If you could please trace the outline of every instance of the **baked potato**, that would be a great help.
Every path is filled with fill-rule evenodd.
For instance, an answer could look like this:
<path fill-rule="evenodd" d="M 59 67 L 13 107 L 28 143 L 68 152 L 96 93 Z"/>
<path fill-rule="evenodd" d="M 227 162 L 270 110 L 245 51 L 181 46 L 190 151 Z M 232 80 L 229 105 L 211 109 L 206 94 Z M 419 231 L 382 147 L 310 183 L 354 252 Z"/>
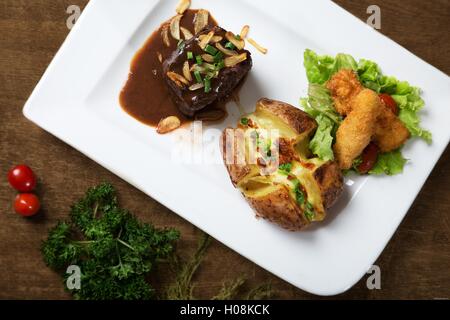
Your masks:
<path fill-rule="evenodd" d="M 224 130 L 221 139 L 221 148 L 224 162 L 233 185 L 240 190 L 257 215 L 290 230 L 295 231 L 303 229 L 313 222 L 321 221 L 325 218 L 326 210 L 332 206 L 343 190 L 343 177 L 338 165 L 332 161 L 323 161 L 317 158 L 313 158 L 309 150 L 309 142 L 317 127 L 316 121 L 301 110 L 283 102 L 263 98 L 257 102 L 255 112 L 242 118 L 236 128 L 228 128 Z"/>

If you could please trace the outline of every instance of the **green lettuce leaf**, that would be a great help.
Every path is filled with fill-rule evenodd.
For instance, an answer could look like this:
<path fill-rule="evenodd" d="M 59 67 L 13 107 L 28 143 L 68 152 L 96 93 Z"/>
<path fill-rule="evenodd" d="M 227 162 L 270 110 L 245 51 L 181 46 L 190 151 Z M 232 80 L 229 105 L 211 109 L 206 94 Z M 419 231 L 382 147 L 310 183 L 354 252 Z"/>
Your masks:
<path fill-rule="evenodd" d="M 331 78 L 331 76 L 342 69 L 351 69 L 356 71 L 358 68 L 358 64 L 352 56 L 345 54 L 338 54 L 335 58 L 327 55 L 320 56 L 311 50 L 307 49 L 304 54 L 304 64 L 306 71 L 307 76 L 309 83 L 316 84 L 323 84 Z"/>
<path fill-rule="evenodd" d="M 420 120 L 419 111 L 423 108 L 425 104 L 423 100 L 420 96 L 420 89 L 415 87 L 410 86 L 408 82 L 399 82 L 396 87 L 395 91 L 392 95 L 393 99 L 397 102 L 400 110 L 399 114 L 399 118 L 405 125 L 410 132 L 413 137 L 419 137 L 423 139 L 430 144 L 432 141 L 432 134 L 428 131 L 421 128 L 420 124 Z"/>
<path fill-rule="evenodd" d="M 375 165 L 369 173 L 369 174 L 380 175 L 384 174 L 389 175 L 394 175 L 399 174 L 403 172 L 403 168 L 407 161 L 403 156 L 400 150 L 396 150 L 396 151 L 380 154 L 378 157 L 377 163 Z"/>
<path fill-rule="evenodd" d="M 363 59 L 357 62 L 352 56 L 345 54 L 338 54 L 335 58 L 327 55 L 320 56 L 311 50 L 307 49 L 304 54 L 304 64 L 308 80 L 310 84 L 308 98 L 301 100 L 306 112 L 317 120 L 319 127 L 310 145 L 312 152 L 323 159 L 329 159 L 332 152 L 332 142 L 330 145 L 330 135 L 334 141 L 336 131 L 342 119 L 335 111 L 333 105 L 330 94 L 324 85 L 335 73 L 342 69 L 351 69 L 356 71 L 363 86 L 379 93 L 386 93 L 392 96 L 399 106 L 399 118 L 410 132 L 411 136 L 421 138 L 430 144 L 432 140 L 432 134 L 420 126 L 420 111 L 424 106 L 424 102 L 420 95 L 420 89 L 411 85 L 407 82 L 398 80 L 394 77 L 383 75 L 381 70 L 375 62 Z M 399 150 L 393 152 L 380 155 L 378 162 L 370 174 L 386 174 L 391 175 L 401 173 L 406 162 Z M 330 121 L 335 122 L 331 128 Z"/>
<path fill-rule="evenodd" d="M 307 48 L 304 54 L 304 64 L 307 76 L 309 83 L 318 84 L 323 84 L 331 77 L 334 67 L 335 59 L 330 56 L 320 56 L 311 50 Z"/>
<path fill-rule="evenodd" d="M 350 69 L 356 71 L 357 71 L 358 67 L 358 65 L 356 61 L 351 55 L 341 53 L 336 56 L 333 70 L 332 75 L 337 72 L 343 69 Z"/>
<path fill-rule="evenodd" d="M 327 161 L 334 160 L 334 155 L 332 147 L 334 139 L 333 134 L 335 123 L 327 117 L 322 114 L 315 118 L 317 123 L 318 123 L 318 127 L 314 136 L 309 145 L 311 151 L 321 159 Z"/>
<path fill-rule="evenodd" d="M 342 120 L 341 116 L 336 112 L 333 105 L 333 101 L 329 91 L 325 86 L 316 84 L 310 84 L 308 91 L 308 98 L 303 102 L 303 106 L 306 112 L 311 116 L 315 118 L 322 114 L 332 120 L 334 123 L 339 124 Z"/>
<path fill-rule="evenodd" d="M 336 112 L 333 106 L 333 101 L 328 90 L 324 85 L 314 84 L 310 84 L 308 92 L 308 98 L 301 99 L 301 104 L 307 113 L 316 120 L 318 127 L 313 138 L 311 139 L 309 147 L 312 152 L 321 159 L 326 161 L 335 159 L 332 147 L 336 131 L 342 120 L 341 116 Z"/>
<path fill-rule="evenodd" d="M 359 78 L 361 82 L 365 87 L 373 90 L 379 93 L 381 88 L 379 81 L 381 74 L 381 72 L 377 64 L 373 62 L 367 60 L 361 59 L 358 64 L 358 72 Z"/>
<path fill-rule="evenodd" d="M 424 106 L 424 102 L 420 96 L 420 89 L 412 86 L 407 82 L 397 80 L 395 77 L 390 77 L 383 75 L 378 65 L 374 62 L 368 60 L 362 59 L 357 63 L 354 58 L 346 54 L 338 54 L 335 58 L 326 55 L 320 56 L 311 50 L 307 49 L 304 54 L 304 63 L 308 79 L 311 84 L 323 84 L 330 79 L 332 75 L 342 69 L 351 69 L 357 71 L 360 80 L 364 86 L 377 92 L 390 94 L 398 104 L 400 109 L 399 117 L 408 129 L 413 137 L 419 137 L 431 144 L 432 136 L 430 132 L 421 128 L 419 112 Z M 320 107 L 314 107 L 318 110 Z"/>

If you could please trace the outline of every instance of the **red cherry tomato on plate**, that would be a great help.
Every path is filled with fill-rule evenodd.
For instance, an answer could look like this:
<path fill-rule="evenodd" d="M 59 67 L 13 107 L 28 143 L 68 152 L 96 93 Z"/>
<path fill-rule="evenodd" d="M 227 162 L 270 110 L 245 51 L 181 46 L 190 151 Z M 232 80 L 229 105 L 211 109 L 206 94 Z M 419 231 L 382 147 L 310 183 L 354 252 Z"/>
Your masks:
<path fill-rule="evenodd" d="M 361 164 L 360 164 L 357 169 L 361 174 L 365 174 L 369 172 L 374 166 L 376 163 L 378 156 L 379 150 L 378 146 L 374 143 L 372 141 L 366 148 L 363 152 L 362 155 L 362 160 Z"/>
<path fill-rule="evenodd" d="M 15 189 L 21 192 L 30 192 L 35 188 L 36 184 L 36 178 L 31 168 L 25 165 L 17 165 L 11 169 L 8 173 L 8 180 L 11 186 Z"/>
<path fill-rule="evenodd" d="M 399 110 L 396 101 L 388 94 L 380 94 L 379 96 L 380 98 L 389 109 L 396 115 L 400 114 L 399 113 Z"/>
<path fill-rule="evenodd" d="M 39 210 L 40 208 L 40 203 L 39 198 L 35 195 L 31 193 L 23 193 L 17 195 L 14 202 L 14 206 L 16 213 L 26 217 L 32 216 L 36 214 Z"/>

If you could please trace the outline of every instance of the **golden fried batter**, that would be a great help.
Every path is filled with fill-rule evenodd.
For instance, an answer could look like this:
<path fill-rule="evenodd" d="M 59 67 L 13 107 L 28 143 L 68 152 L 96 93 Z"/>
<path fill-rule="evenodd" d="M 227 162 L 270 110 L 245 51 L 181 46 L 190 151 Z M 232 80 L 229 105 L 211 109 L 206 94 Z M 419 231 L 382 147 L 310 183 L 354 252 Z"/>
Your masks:
<path fill-rule="evenodd" d="M 380 101 L 379 102 L 380 110 L 378 118 L 375 125 L 374 141 L 379 147 L 381 152 L 389 152 L 401 147 L 410 136 L 410 134 L 408 130 L 395 114 Z M 350 115 L 355 104 L 353 100 L 361 93 L 364 88 L 359 81 L 357 74 L 353 71 L 344 69 L 333 75 L 326 85 L 330 91 L 334 102 L 334 106 L 337 112 L 344 116 Z M 375 101 L 375 92 L 371 95 Z M 367 138 L 365 132 L 363 138 Z M 344 164 L 348 165 L 347 160 Z M 342 140 L 342 132 L 341 137 Z"/>
<path fill-rule="evenodd" d="M 381 152 L 389 152 L 397 149 L 403 145 L 410 136 L 410 134 L 408 130 L 405 126 L 400 120 L 389 108 L 382 104 L 382 110 L 377 120 L 374 138 L 374 142 L 377 144 Z"/>
<path fill-rule="evenodd" d="M 376 121 L 383 106 L 381 100 L 375 92 L 369 89 L 363 89 L 359 94 L 355 96 L 349 104 L 352 110 L 340 126 L 336 135 L 336 142 L 334 149 L 336 157 L 341 169 L 347 169 L 351 168 L 353 162 L 362 152 L 370 142 L 375 132 Z"/>
<path fill-rule="evenodd" d="M 357 75 L 353 70 L 343 69 L 332 76 L 331 79 L 327 82 L 326 86 L 331 92 L 334 101 L 334 105 L 337 112 L 344 116 L 349 114 L 351 111 L 351 100 L 360 93 L 364 89 L 360 82 Z"/>

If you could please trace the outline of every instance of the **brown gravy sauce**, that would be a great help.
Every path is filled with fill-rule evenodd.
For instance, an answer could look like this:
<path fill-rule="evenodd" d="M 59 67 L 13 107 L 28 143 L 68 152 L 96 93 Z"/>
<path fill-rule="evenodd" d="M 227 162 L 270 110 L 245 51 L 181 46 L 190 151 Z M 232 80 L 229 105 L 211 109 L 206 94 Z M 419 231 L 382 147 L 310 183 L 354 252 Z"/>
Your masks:
<path fill-rule="evenodd" d="M 148 39 L 144 45 L 136 54 L 132 60 L 128 79 L 120 94 L 120 106 L 130 115 L 141 122 L 151 126 L 157 126 L 160 120 L 169 116 L 176 116 L 180 119 L 182 123 L 187 123 L 192 120 L 183 115 L 172 101 L 169 92 L 162 75 L 162 64 L 157 55 L 162 54 L 162 61 L 169 57 L 172 52 L 177 49 L 178 42 L 169 35 L 170 41 L 170 47 L 167 47 L 163 42 L 161 35 L 162 28 L 170 22 L 170 20 L 163 23 Z M 198 10 L 187 10 L 181 19 L 180 26 L 189 29 L 194 35 L 194 19 L 195 15 Z M 207 107 L 205 113 L 217 110 L 216 114 L 222 110 L 223 117 L 227 116 L 224 110 L 225 102 L 219 102 L 214 105 Z M 208 26 L 212 27 L 218 24 L 210 14 L 209 19 Z"/>

